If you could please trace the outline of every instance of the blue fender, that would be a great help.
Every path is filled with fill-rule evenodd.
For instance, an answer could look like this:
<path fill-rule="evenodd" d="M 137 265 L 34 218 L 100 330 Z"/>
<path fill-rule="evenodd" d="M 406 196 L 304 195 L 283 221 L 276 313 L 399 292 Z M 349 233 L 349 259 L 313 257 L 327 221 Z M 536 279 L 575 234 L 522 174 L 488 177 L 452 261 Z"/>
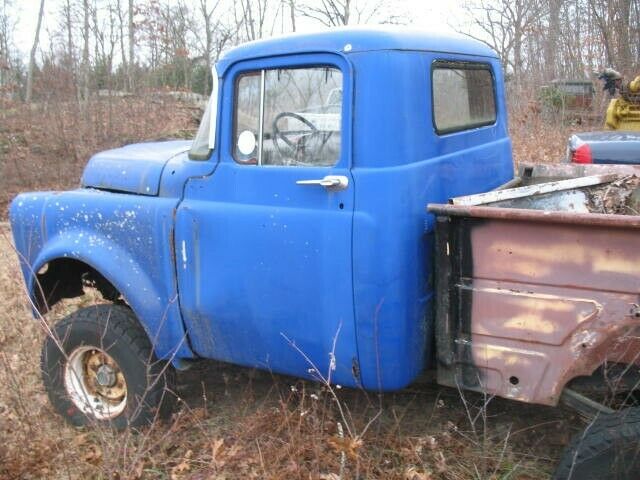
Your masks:
<path fill-rule="evenodd" d="M 30 197 L 21 195 L 12 203 L 11 218 L 16 246 L 22 257 L 22 268 L 32 301 L 36 299 L 37 287 L 35 273 L 47 263 L 57 259 L 69 258 L 83 262 L 97 271 L 117 289 L 134 312 L 152 341 L 157 357 L 178 363 L 180 359 L 193 358 L 180 312 L 175 277 L 175 266 L 173 256 L 173 212 L 178 200 L 99 192 L 90 190 L 78 190 L 70 192 L 37 195 L 45 201 L 35 209 L 30 204 Z M 41 221 L 27 222 L 21 213 L 33 216 L 33 210 L 40 210 Z M 27 225 L 31 228 L 30 232 L 23 230 Z"/>

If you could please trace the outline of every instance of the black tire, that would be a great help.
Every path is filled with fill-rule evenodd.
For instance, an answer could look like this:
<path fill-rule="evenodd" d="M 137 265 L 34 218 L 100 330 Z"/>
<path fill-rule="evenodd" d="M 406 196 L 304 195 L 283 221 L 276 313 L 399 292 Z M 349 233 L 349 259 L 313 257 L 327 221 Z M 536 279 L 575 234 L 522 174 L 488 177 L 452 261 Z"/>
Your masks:
<path fill-rule="evenodd" d="M 576 435 L 564 451 L 553 478 L 555 480 L 638 480 L 640 476 L 640 407 L 635 407 L 619 411 L 613 414 L 600 416 L 587 427 L 584 432 Z"/>
<path fill-rule="evenodd" d="M 148 425 L 158 418 L 164 418 L 170 414 L 175 403 L 174 387 L 175 381 L 175 371 L 171 365 L 157 360 L 153 352 L 151 343 L 146 333 L 131 310 L 123 305 L 97 305 L 78 310 L 65 318 L 54 327 L 53 336 L 47 336 L 42 350 L 41 365 L 43 382 L 53 407 L 72 425 L 78 426 L 102 424 L 119 429 Z M 74 388 L 68 386 L 80 377 L 76 372 L 81 369 L 68 369 L 75 358 L 83 359 L 82 355 L 106 359 L 98 369 L 107 364 L 107 379 L 112 379 L 110 384 L 98 384 L 98 375 L 82 374 L 82 386 L 89 385 L 98 389 L 115 388 L 116 374 L 119 383 L 124 379 L 124 394 L 114 400 L 98 393 L 83 396 L 85 400 L 79 402 L 80 395 L 75 396 L 75 402 L 69 392 Z M 97 412 L 93 407 L 92 400 L 99 406 L 116 401 L 119 406 L 112 411 L 101 409 Z M 81 370 L 89 373 L 88 362 Z"/>

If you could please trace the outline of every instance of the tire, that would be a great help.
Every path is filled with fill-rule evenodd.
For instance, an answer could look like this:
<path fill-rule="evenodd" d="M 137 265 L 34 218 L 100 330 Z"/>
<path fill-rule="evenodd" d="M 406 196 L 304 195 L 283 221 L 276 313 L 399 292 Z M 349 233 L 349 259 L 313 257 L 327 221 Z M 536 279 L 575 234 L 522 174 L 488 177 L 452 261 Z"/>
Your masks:
<path fill-rule="evenodd" d="M 148 425 L 158 418 L 164 418 L 170 414 L 175 403 L 173 388 L 175 381 L 175 371 L 170 364 L 158 361 L 153 353 L 152 345 L 146 333 L 131 310 L 123 305 L 97 305 L 78 310 L 59 322 L 44 342 L 41 358 L 41 367 L 43 382 L 53 407 L 73 426 L 106 425 L 119 429 Z"/>
<path fill-rule="evenodd" d="M 613 414 L 599 417 L 586 428 L 584 432 L 575 436 L 564 451 L 553 478 L 555 480 L 637 480 L 640 476 L 640 406 L 619 411 Z"/>

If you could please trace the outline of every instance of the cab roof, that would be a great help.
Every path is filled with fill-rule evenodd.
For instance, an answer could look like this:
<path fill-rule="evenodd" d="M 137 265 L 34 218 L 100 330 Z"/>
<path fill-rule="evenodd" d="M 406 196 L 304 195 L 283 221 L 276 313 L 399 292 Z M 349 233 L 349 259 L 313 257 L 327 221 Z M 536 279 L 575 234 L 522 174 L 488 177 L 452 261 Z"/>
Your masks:
<path fill-rule="evenodd" d="M 462 34 L 452 33 L 439 33 L 388 26 L 377 26 L 375 27 L 340 27 L 314 33 L 296 33 L 245 43 L 230 50 L 217 62 L 218 73 L 222 74 L 232 64 L 239 61 L 263 57 L 316 52 L 346 54 L 369 51 L 386 50 L 428 51 L 472 55 L 497 58 L 497 54 L 485 44 Z"/>

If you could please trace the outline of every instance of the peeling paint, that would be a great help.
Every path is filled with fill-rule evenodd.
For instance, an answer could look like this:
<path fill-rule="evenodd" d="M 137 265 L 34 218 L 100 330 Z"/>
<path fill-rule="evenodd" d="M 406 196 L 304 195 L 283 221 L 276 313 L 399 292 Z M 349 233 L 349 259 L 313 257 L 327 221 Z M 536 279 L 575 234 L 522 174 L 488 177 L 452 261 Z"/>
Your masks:
<path fill-rule="evenodd" d="M 183 264 L 183 269 L 185 269 L 186 271 L 187 265 L 187 258 L 186 241 L 183 240 L 181 243 L 181 252 Z"/>

